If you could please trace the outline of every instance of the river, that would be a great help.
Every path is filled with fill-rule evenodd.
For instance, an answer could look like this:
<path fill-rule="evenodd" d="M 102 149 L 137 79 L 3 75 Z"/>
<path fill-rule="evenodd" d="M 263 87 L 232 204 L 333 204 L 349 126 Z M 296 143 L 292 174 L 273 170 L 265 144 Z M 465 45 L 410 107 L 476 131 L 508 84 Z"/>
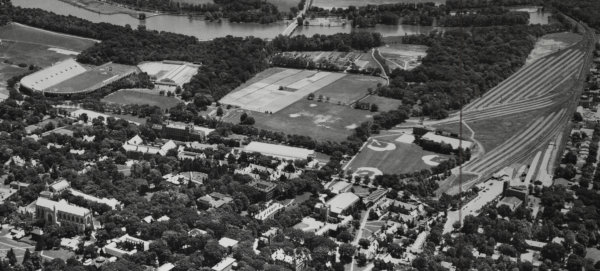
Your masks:
<path fill-rule="evenodd" d="M 236 36 L 252 36 L 270 39 L 281 33 L 287 26 L 286 22 L 269 24 L 247 23 L 232 23 L 226 20 L 219 22 L 209 22 L 200 17 L 194 17 L 174 15 L 159 15 L 145 19 L 144 23 L 147 29 L 153 30 L 173 32 L 197 37 L 200 40 L 208 40 L 229 35 Z M 136 28 L 142 21 L 125 14 L 100 14 L 56 0 L 12 0 L 13 5 L 29 8 L 39 8 L 63 15 L 71 15 L 89 20 L 93 22 L 105 22 L 124 26 L 129 25 Z M 294 35 L 303 35 L 346 33 L 357 31 L 379 32 L 384 36 L 398 36 L 428 33 L 435 29 L 443 31 L 443 27 L 403 25 L 378 25 L 372 28 L 354 29 L 347 25 L 339 27 L 315 26 L 302 26 L 295 30 Z M 549 13 L 540 11 L 535 7 L 523 7 L 518 9 L 530 12 L 530 23 L 536 23 L 547 24 Z"/>

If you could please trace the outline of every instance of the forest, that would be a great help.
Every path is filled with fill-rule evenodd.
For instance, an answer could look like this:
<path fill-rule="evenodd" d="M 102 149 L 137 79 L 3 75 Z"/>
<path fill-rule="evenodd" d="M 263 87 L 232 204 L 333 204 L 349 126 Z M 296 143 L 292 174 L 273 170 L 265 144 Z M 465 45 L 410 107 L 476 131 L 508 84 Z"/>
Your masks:
<path fill-rule="evenodd" d="M 273 39 L 271 43 L 274 48 L 280 51 L 342 51 L 346 52 L 352 49 L 365 50 L 383 45 L 382 37 L 380 33 L 358 32 L 353 32 L 349 34 L 341 33 L 330 35 L 322 35 L 316 34 L 311 37 L 307 37 L 303 35 L 288 37 L 280 35 L 274 39 Z"/>
<path fill-rule="evenodd" d="M 507 6 L 534 6 L 543 5 L 545 2 L 545 0 L 484 0 L 471 0 L 467 1 L 461 0 L 446 0 L 446 6 L 451 9 L 476 8 L 490 7 Z"/>
<path fill-rule="evenodd" d="M 475 13 L 458 13 L 455 15 L 449 15 L 441 17 L 438 21 L 438 26 L 451 27 L 468 27 L 472 26 L 479 27 L 506 25 L 524 25 L 529 23 L 529 13 L 523 12 L 510 11 L 502 8 L 495 7 L 493 8 L 484 8 L 479 10 Z"/>
<path fill-rule="evenodd" d="M 555 0 L 551 1 L 551 5 L 558 10 L 564 13 L 569 16 L 577 18 L 588 24 L 591 27 L 598 29 L 600 28 L 600 1 L 592 0 Z"/>
<path fill-rule="evenodd" d="M 351 6 L 345 9 L 341 8 L 333 9 L 329 10 L 318 7 L 311 7 L 307 15 L 311 17 L 315 16 L 322 17 L 327 17 L 332 16 L 344 18 L 348 20 L 352 20 L 352 26 L 361 28 L 364 27 L 373 27 L 377 24 L 395 25 L 402 24 L 431 26 L 436 17 L 442 16 L 445 10 L 435 7 L 434 3 L 426 3 L 415 5 L 412 3 L 399 3 L 397 4 L 369 5 L 358 7 Z"/>
<path fill-rule="evenodd" d="M 403 39 L 403 43 L 426 45 L 430 47 L 420 66 L 411 71 L 396 69 L 390 75 L 391 85 L 378 89 L 380 95 L 403 100 L 404 104 L 413 105 L 420 101 L 421 110 L 413 110 L 413 115 L 427 115 L 438 119 L 447 117 L 447 110 L 456 110 L 474 98 L 478 97 L 512 74 L 524 64 L 529 53 L 533 48 L 536 38 L 548 33 L 560 30 L 562 26 L 553 25 L 545 26 L 538 26 L 516 25 L 475 28 L 468 30 L 450 30 L 443 33 L 432 33 L 428 35 L 408 36 Z"/>

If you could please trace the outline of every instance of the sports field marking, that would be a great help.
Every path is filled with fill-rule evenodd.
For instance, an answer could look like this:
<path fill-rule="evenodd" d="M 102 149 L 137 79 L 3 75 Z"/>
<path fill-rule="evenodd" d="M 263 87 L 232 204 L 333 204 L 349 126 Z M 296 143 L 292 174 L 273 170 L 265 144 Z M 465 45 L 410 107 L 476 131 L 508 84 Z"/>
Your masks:
<path fill-rule="evenodd" d="M 383 175 L 383 172 L 380 170 L 376 168 L 372 167 L 360 167 L 353 173 L 353 177 L 360 176 L 368 176 L 371 178 L 375 177 L 376 176 Z"/>
<path fill-rule="evenodd" d="M 395 140 L 396 142 L 408 144 L 412 144 L 415 140 L 415 139 L 414 135 L 408 134 L 403 134 Z"/>
<path fill-rule="evenodd" d="M 396 149 L 396 145 L 392 143 L 385 142 L 381 142 L 377 140 L 373 139 L 371 143 L 367 146 L 368 148 L 374 151 L 389 151 L 394 150 Z M 384 144 L 385 144 L 385 147 L 379 147 Z"/>
<path fill-rule="evenodd" d="M 426 155 L 421 158 L 424 163 L 430 166 L 437 166 L 441 163 L 439 163 L 432 160 L 440 156 L 436 155 Z"/>

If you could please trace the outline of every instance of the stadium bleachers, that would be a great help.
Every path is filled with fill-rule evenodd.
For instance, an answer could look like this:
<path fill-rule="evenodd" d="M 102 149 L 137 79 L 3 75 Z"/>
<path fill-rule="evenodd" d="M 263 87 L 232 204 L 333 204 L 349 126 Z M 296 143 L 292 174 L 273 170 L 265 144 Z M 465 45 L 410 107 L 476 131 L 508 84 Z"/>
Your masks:
<path fill-rule="evenodd" d="M 87 70 L 73 59 L 69 59 L 59 62 L 52 66 L 34 73 L 25 77 L 21 81 L 21 85 L 29 89 L 36 91 L 42 91 L 66 80 L 74 77 L 81 74 L 85 73 Z"/>

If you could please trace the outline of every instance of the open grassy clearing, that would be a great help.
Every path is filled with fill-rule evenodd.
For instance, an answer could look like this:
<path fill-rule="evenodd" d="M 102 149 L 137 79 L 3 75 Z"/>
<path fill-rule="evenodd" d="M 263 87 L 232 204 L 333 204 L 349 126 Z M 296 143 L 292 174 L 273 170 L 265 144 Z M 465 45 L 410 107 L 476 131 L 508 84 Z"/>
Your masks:
<path fill-rule="evenodd" d="M 426 52 L 428 48 L 427 46 L 418 45 L 400 44 L 393 44 L 389 45 L 386 45 L 378 48 L 382 56 L 386 59 L 386 63 L 392 70 L 398 68 L 407 70 L 411 70 L 420 65 L 421 63 L 421 59 L 423 58 L 428 54 Z"/>
<path fill-rule="evenodd" d="M 94 45 L 96 41 L 89 39 L 52 32 L 31 27 L 13 23 L 0 27 L 0 39 L 5 40 L 11 40 L 38 44 L 76 51 L 82 51 Z"/>
<path fill-rule="evenodd" d="M 287 12 L 291 10 L 289 9 L 292 7 L 297 7 L 300 2 L 300 0 L 267 0 L 267 2 L 271 3 L 277 7 L 279 11 Z M 201 1 L 205 1 L 207 0 L 203 0 Z"/>
<path fill-rule="evenodd" d="M 384 84 L 386 81 L 379 77 L 360 75 L 348 75 L 324 87 L 315 92 L 316 98 L 320 95 L 330 98 L 330 103 L 345 105 L 350 104 L 365 96 L 368 92 L 368 88 L 376 89 L 378 83 Z"/>
<path fill-rule="evenodd" d="M 378 112 L 383 112 L 398 109 L 399 106 L 402 105 L 402 100 L 388 98 L 375 95 L 371 95 L 366 98 L 360 101 L 366 103 L 377 104 L 378 108 L 379 108 Z"/>
<path fill-rule="evenodd" d="M 448 158 L 448 156 L 424 150 L 418 145 L 395 141 L 402 135 L 400 134 L 389 134 L 391 135 L 375 136 L 370 138 L 366 145 L 354 158 L 345 169 L 353 172 L 360 171 L 357 173 L 375 173 L 378 169 L 381 173 L 390 174 L 394 174 L 407 173 L 429 168 L 435 165 L 431 162 L 439 162 Z M 432 158 L 430 164 L 426 163 L 428 156 Z M 360 168 L 372 168 L 370 169 L 360 170 Z"/>
<path fill-rule="evenodd" d="M 488 119 L 470 122 L 466 123 L 475 131 L 475 139 L 481 143 L 486 151 L 486 153 L 490 151 L 529 126 L 533 120 L 540 116 L 544 116 L 552 112 L 555 109 L 549 108 L 545 108 L 543 109 L 519 113 L 511 115 Z"/>
<path fill-rule="evenodd" d="M 554 33 L 545 35 L 538 39 L 533 50 L 530 53 L 526 61 L 527 65 L 532 63 L 541 58 L 562 49 L 572 45 L 582 40 L 583 37 L 581 35 L 569 32 L 563 32 L 559 33 Z"/>
<path fill-rule="evenodd" d="M 323 140 L 340 141 L 346 138 L 356 126 L 363 122 L 372 118 L 373 113 L 368 111 L 355 109 L 348 106 L 340 106 L 323 102 L 309 101 L 305 99 L 301 99 L 295 103 L 273 114 L 267 114 L 248 111 L 246 112 L 255 118 L 256 122 L 255 127 L 270 130 L 283 132 L 287 134 L 294 134 L 310 136 L 318 140 Z M 243 110 L 234 110 L 223 120 L 234 123 L 238 123 Z"/>
<path fill-rule="evenodd" d="M 8 61 L 16 65 L 20 64 L 33 65 L 40 67 L 47 67 L 57 62 L 73 57 L 72 55 L 65 54 L 50 50 L 51 48 L 47 46 L 38 44 L 12 41 L 3 41 L 0 44 L 0 61 Z"/>
<path fill-rule="evenodd" d="M 177 98 L 162 96 L 135 91 L 129 90 L 122 90 L 111 94 L 103 98 L 102 101 L 105 102 L 114 103 L 124 105 L 132 104 L 143 105 L 157 106 L 164 110 L 169 109 L 175 106 L 181 102 Z"/>

